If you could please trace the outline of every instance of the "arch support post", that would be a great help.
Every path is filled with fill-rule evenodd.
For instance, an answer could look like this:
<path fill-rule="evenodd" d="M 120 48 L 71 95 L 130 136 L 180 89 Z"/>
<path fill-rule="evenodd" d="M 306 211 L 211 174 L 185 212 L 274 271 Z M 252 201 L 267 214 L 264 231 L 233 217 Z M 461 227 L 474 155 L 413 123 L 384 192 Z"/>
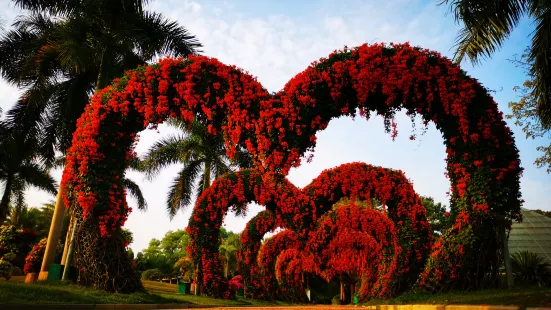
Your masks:
<path fill-rule="evenodd" d="M 55 257 L 65 214 L 66 209 L 63 202 L 64 187 L 61 184 L 57 195 L 56 202 L 48 237 L 47 242 L 46 248 L 43 259 L 41 269 L 39 275 L 38 280 L 47 280 L 48 276 L 49 266 L 52 264 Z"/>

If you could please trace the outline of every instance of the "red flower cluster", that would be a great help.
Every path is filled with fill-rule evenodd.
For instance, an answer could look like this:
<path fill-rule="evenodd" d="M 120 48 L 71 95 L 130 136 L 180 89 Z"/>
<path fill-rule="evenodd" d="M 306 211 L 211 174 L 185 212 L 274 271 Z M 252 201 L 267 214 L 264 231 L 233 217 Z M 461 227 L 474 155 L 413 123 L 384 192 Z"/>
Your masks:
<path fill-rule="evenodd" d="M 271 294 L 265 288 L 257 261 L 257 258 L 263 237 L 268 233 L 274 231 L 277 227 L 284 226 L 284 223 L 279 223 L 275 214 L 268 210 L 265 210 L 260 212 L 248 222 L 246 227 L 241 235 L 241 241 L 242 245 L 237 254 L 238 269 L 243 277 L 244 283 L 246 286 L 247 297 L 259 299 L 268 299 Z"/>
<path fill-rule="evenodd" d="M 259 279 L 264 292 L 268 295 L 270 299 L 288 299 L 284 296 L 284 292 L 281 291 L 276 279 L 275 270 L 276 261 L 283 250 L 292 249 L 300 249 L 301 244 L 296 235 L 292 230 L 284 230 L 264 242 L 259 251 L 257 261 L 261 271 L 258 275 L 258 279 Z M 281 287 L 282 290 L 285 287 Z"/>
<path fill-rule="evenodd" d="M 95 217 L 104 238 L 124 223 L 130 210 L 126 204 L 122 178 L 129 159 L 136 154 L 132 150 L 136 140 L 136 133 L 150 126 L 155 126 L 170 117 L 178 117 L 189 123 L 195 120 L 206 123 L 211 134 L 222 133 L 225 137 L 228 156 L 234 156 L 237 145 L 245 146 L 253 157 L 259 171 L 281 172 L 284 176 L 291 167 L 300 165 L 301 156 L 315 147 L 317 132 L 326 128 L 331 119 L 342 116 L 354 116 L 357 110 L 365 117 L 374 112 L 385 117 L 388 130 L 394 138 L 397 133 L 393 116 L 396 110 L 405 109 L 410 116 L 420 115 L 426 123 L 433 122 L 442 133 L 447 150 L 447 174 L 451 183 L 451 205 L 470 216 L 461 220 L 461 225 L 448 232 L 443 239 L 464 240 L 464 255 L 454 255 L 451 264 L 446 258 L 458 248 L 454 242 L 441 242 L 443 249 L 431 256 L 423 281 L 436 288 L 438 280 L 431 275 L 441 272 L 446 279 L 455 274 L 455 269 L 463 268 L 457 281 L 482 277 L 494 264 L 492 258 L 480 266 L 475 249 L 482 248 L 492 256 L 500 242 L 497 238 L 484 233 L 493 224 L 494 213 L 503 214 L 508 221 L 520 218 L 520 199 L 519 178 L 522 171 L 513 137 L 495 103 L 487 91 L 450 61 L 437 53 L 403 44 L 399 45 L 368 44 L 349 50 L 337 51 L 313 64 L 290 80 L 281 92 L 271 95 L 251 76 L 232 66 L 226 66 L 214 59 L 202 56 L 192 56 L 187 60 L 164 59 L 157 64 L 127 72 L 122 78 L 95 94 L 78 122 L 72 146 L 69 150 L 62 183 L 66 187 L 68 206 L 82 208 L 84 218 Z M 280 217 L 286 222 L 297 216 L 296 227 L 306 227 L 315 222 L 316 216 L 304 217 L 304 212 L 286 213 Z M 405 253 L 415 253 L 416 239 L 410 238 Z M 208 221 L 201 224 L 208 230 Z"/>
<path fill-rule="evenodd" d="M 380 250 L 375 253 L 393 258 L 392 262 L 381 261 L 369 283 L 370 291 L 364 290 L 363 296 L 386 296 L 396 292 L 398 283 L 411 287 L 422 269 L 430 250 L 431 239 L 429 227 L 421 201 L 402 172 L 361 163 L 350 163 L 326 170 L 301 191 L 278 174 L 262 174 L 255 170 L 246 170 L 219 178 L 201 195 L 192 214 L 188 228 L 192 242 L 188 250 L 197 263 L 207 264 L 208 268 L 201 268 L 202 283 L 213 292 L 217 290 L 216 280 L 221 273 L 221 269 L 214 269 L 210 266 L 221 266 L 218 262 L 204 261 L 203 257 L 217 257 L 219 242 L 217 236 L 224 217 L 231 206 L 237 207 L 253 201 L 266 206 L 268 210 L 260 213 L 249 222 L 241 238 L 243 249 L 238 255 L 240 269 L 243 273 L 246 286 L 251 289 L 250 295 L 259 298 L 275 298 L 287 295 L 275 280 L 275 268 L 277 256 L 282 250 L 308 245 L 311 251 L 301 251 L 302 259 L 329 254 L 322 251 L 328 246 L 340 246 L 339 242 L 346 244 L 345 232 L 335 228 L 331 233 L 329 220 L 337 216 L 346 218 L 341 222 L 335 222 L 337 226 L 359 231 L 367 238 L 373 238 Z M 382 202 L 381 211 L 357 210 L 351 207 L 331 211 L 334 204 L 344 198 L 371 202 L 372 197 Z M 278 227 L 288 229 L 269 240 L 261 248 L 260 243 L 264 235 Z M 332 273 L 323 269 L 319 273 L 315 268 L 310 270 L 331 279 Z M 313 262 L 300 270 L 316 266 L 325 266 L 331 263 Z M 371 242 L 361 239 L 369 244 L 364 249 L 373 249 Z M 392 255 L 384 251 L 393 246 Z M 331 244 L 328 238 L 337 238 Z M 345 268 L 353 266 L 342 263 Z M 324 226 L 320 231 L 315 227 Z M 331 217 L 323 216 L 329 212 Z M 378 214 L 384 214 L 382 219 Z M 285 264 L 292 262 L 284 260 Z"/>
<path fill-rule="evenodd" d="M 33 247 L 25 259 L 25 264 L 23 270 L 24 274 L 33 273 L 38 273 L 40 270 L 47 243 L 47 238 L 43 238 L 38 244 Z"/>
<path fill-rule="evenodd" d="M 353 202 L 340 206 L 329 212 L 320 221 L 318 228 L 311 234 L 306 247 L 316 258 L 316 265 L 320 269 L 320 274 L 327 282 L 339 275 L 346 274 L 360 285 L 359 295 L 362 300 L 371 297 L 388 297 L 395 292 L 394 284 L 397 280 L 397 276 L 404 270 L 403 261 L 399 261 L 401 250 L 394 223 L 390 220 L 385 212 L 369 208 L 362 208 Z"/>

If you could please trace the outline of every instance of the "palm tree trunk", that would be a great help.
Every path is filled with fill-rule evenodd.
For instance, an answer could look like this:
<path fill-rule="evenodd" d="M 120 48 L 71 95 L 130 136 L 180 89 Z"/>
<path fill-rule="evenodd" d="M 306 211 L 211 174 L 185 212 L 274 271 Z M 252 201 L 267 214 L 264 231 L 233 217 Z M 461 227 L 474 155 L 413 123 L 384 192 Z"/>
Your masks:
<path fill-rule="evenodd" d="M 107 70 L 107 59 L 108 53 L 107 49 L 104 49 L 102 53 L 102 58 L 101 60 L 99 73 L 97 79 L 95 92 L 96 90 L 96 92 L 106 87 L 108 83 L 108 77 L 106 72 Z"/>
<path fill-rule="evenodd" d="M 224 276 L 226 280 L 228 279 L 229 269 L 229 261 L 226 261 L 225 265 Z"/>
<path fill-rule="evenodd" d="M 210 186 L 211 172 L 211 163 L 208 161 L 206 161 L 205 164 L 204 172 L 203 189 L 204 190 Z"/>
<path fill-rule="evenodd" d="M 14 179 L 14 175 L 8 175 L 8 176 L 6 180 L 4 193 L 0 202 L 0 226 L 5 221 L 8 215 L 9 211 L 9 206 L 11 194 L 11 188 L 13 184 Z"/>

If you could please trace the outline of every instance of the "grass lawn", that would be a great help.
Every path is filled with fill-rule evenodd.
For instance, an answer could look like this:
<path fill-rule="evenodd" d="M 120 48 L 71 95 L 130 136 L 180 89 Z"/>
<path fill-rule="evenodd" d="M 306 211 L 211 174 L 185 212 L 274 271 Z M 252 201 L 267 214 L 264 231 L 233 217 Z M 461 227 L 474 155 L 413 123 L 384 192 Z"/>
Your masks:
<path fill-rule="evenodd" d="M 8 281 L 0 280 L 0 304 L 112 304 L 136 304 L 140 303 L 151 304 L 167 304 L 171 303 L 219 306 L 267 306 L 288 305 L 285 303 L 260 301 L 248 299 L 228 300 L 216 299 L 191 295 L 181 295 L 177 294 L 177 286 L 174 284 L 170 284 L 151 281 L 143 281 L 145 287 L 149 293 L 119 294 L 111 294 L 101 291 L 60 282 L 26 285 L 23 278 L 15 277 Z"/>
<path fill-rule="evenodd" d="M 476 305 L 513 305 L 531 307 L 551 307 L 551 290 L 549 287 L 545 288 L 531 287 L 533 288 L 517 288 L 509 290 L 500 290 L 496 289 L 465 292 L 456 291 L 438 295 L 434 295 L 426 293 L 407 293 L 401 296 L 388 300 L 373 300 L 362 304 L 365 305 L 395 304 L 438 304 L 442 305 L 453 304 Z"/>
<path fill-rule="evenodd" d="M 148 293 L 122 294 L 111 294 L 100 291 L 60 282 L 28 285 L 23 283 L 23 277 L 16 277 L 8 281 L 0 280 L 0 304 L 64 304 L 88 304 L 123 303 L 128 304 L 149 303 L 170 304 L 168 303 L 190 304 L 210 306 L 285 306 L 290 304 L 282 302 L 270 302 L 247 299 L 229 300 L 214 299 L 192 295 L 177 295 L 177 285 L 150 281 L 143 281 Z M 533 307 L 551 307 L 551 290 L 547 288 L 539 288 L 521 288 L 510 290 L 487 290 L 468 292 L 454 292 L 438 295 L 423 293 L 410 293 L 388 300 L 373 300 L 361 305 L 398 304 L 442 304 L 515 305 Z"/>

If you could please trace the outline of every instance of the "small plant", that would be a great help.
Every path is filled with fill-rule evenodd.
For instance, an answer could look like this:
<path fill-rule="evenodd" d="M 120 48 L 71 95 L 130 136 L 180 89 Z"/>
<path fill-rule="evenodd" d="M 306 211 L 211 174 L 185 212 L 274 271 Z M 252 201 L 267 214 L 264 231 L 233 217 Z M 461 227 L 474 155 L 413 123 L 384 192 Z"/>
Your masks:
<path fill-rule="evenodd" d="M 341 305 L 342 303 L 341 298 L 340 300 L 340 295 L 335 295 L 331 300 L 331 304 L 334 305 Z"/>
<path fill-rule="evenodd" d="M 511 259 L 514 278 L 516 282 L 526 284 L 537 284 L 539 287 L 544 286 L 551 285 L 551 264 L 542 257 L 536 253 L 528 251 L 521 251 L 511 255 Z"/>
<path fill-rule="evenodd" d="M 15 254 L 11 253 L 7 253 L 9 254 L 4 254 L 2 258 L 0 258 L 0 277 L 2 277 L 8 280 L 10 279 L 13 273 L 14 268 L 11 262 L 15 257 Z"/>

